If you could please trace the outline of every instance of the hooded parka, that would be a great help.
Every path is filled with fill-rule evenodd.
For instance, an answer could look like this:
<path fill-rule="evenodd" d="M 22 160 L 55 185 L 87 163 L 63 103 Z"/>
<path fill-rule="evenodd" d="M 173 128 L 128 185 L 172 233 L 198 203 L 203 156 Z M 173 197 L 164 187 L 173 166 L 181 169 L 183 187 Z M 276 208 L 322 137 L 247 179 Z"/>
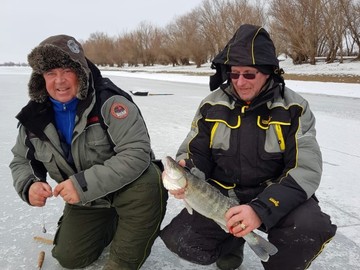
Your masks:
<path fill-rule="evenodd" d="M 177 160 L 185 159 L 190 167 L 194 165 L 204 173 L 207 179 L 215 180 L 219 188 L 233 189 L 241 203 L 249 203 L 258 214 L 267 230 L 274 226 L 277 222 L 295 208 L 313 195 L 319 184 L 322 170 L 322 160 L 320 150 L 315 137 L 315 120 L 306 101 L 288 88 L 285 89 L 285 97 L 280 96 L 281 87 L 270 81 L 260 95 L 249 105 L 237 100 L 233 93 L 232 85 L 224 90 L 217 90 L 202 101 L 193 121 L 191 130 L 177 153 Z"/>
<path fill-rule="evenodd" d="M 206 180 L 225 195 L 238 200 L 240 204 L 249 204 L 263 223 L 258 228 L 268 234 L 268 240 L 279 250 L 265 262 L 261 262 L 266 270 L 291 269 L 307 269 L 335 233 L 337 227 L 331 223 L 329 216 L 321 212 L 314 194 L 319 185 L 322 171 L 322 157 L 315 135 L 315 119 L 306 100 L 293 91 L 285 87 L 273 44 L 267 32 L 261 27 L 245 24 L 237 30 L 234 36 L 220 53 L 214 58 L 212 66 L 217 72 L 210 77 L 210 89 L 212 93 L 202 100 L 192 121 L 190 131 L 178 150 L 177 160 L 185 160 L 187 167 L 200 176 L 202 172 Z M 186 260 L 205 265 L 215 263 L 219 269 L 237 269 L 242 264 L 244 239 L 226 232 L 215 222 L 195 212 L 192 216 L 184 208 L 161 232 L 160 236 L 168 248 Z M 242 100 L 238 94 L 228 74 L 232 66 L 256 68 L 260 72 L 268 76 L 258 95 L 249 102 Z M 232 213 L 245 219 L 238 221 L 247 228 L 254 221 L 248 207 L 235 206 Z M 244 88 L 254 86 L 250 82 L 244 83 Z"/>
<path fill-rule="evenodd" d="M 319 186 L 322 170 L 322 159 L 320 150 L 316 140 L 315 119 L 310 109 L 307 101 L 290 89 L 285 88 L 275 51 L 274 45 L 265 29 L 261 27 L 246 24 L 241 26 L 223 50 L 214 59 L 212 65 L 216 72 L 210 79 L 210 89 L 218 88 L 201 102 L 191 125 L 191 130 L 179 149 L 177 159 L 185 159 L 189 167 L 195 166 L 206 174 L 206 178 L 214 180 L 217 186 L 227 189 L 233 188 L 240 202 L 250 204 L 260 217 L 266 230 L 270 229 L 292 210 L 311 197 Z M 270 76 L 257 97 L 249 103 L 242 101 L 237 95 L 228 77 L 227 73 L 231 66 L 251 66 Z"/>

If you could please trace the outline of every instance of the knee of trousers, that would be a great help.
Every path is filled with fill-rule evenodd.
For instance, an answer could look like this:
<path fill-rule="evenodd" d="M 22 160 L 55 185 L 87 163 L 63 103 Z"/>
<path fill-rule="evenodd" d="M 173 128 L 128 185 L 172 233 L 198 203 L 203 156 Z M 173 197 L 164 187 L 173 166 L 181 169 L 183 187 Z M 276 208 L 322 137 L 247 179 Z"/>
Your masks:
<path fill-rule="evenodd" d="M 200 239 L 198 234 L 192 230 L 193 224 L 177 218 L 173 221 L 162 230 L 160 232 L 160 237 L 165 244 L 168 249 L 183 259 L 191 262 L 196 264 L 205 265 L 209 265 L 215 262 L 219 255 L 219 251 L 214 243 L 209 239 L 205 237 Z"/>
<path fill-rule="evenodd" d="M 181 239 L 173 237 L 167 238 L 162 237 L 161 232 L 160 235 L 167 248 L 172 252 L 176 254 L 181 258 L 187 261 L 197 264 L 204 265 L 208 265 L 212 264 L 217 261 L 218 255 L 215 251 L 207 251 L 203 250 L 196 246 L 192 246 L 187 243 Z"/>
<path fill-rule="evenodd" d="M 59 263 L 62 267 L 69 269 L 74 269 L 83 268 L 89 265 L 95 261 L 96 260 L 97 260 L 101 253 L 93 254 L 94 255 L 88 254 L 80 256 L 78 255 L 80 254 L 69 252 L 60 252 L 55 246 L 52 250 L 52 255 Z"/>
<path fill-rule="evenodd" d="M 316 221 L 310 222 L 307 221 L 303 223 L 302 222 L 286 228 L 274 228 L 269 233 L 269 239 L 278 249 L 278 253 L 273 256 L 271 256 L 269 262 L 262 262 L 265 270 L 290 269 L 307 269 L 311 263 L 323 250 L 325 246 L 332 238 L 335 234 L 336 226 L 334 225 L 323 223 L 317 224 Z"/>
<path fill-rule="evenodd" d="M 301 207 L 290 214 L 277 226 L 270 230 L 269 237 L 273 243 L 278 242 L 278 244 L 287 244 L 292 243 L 292 245 L 307 246 L 321 246 L 335 235 L 336 229 L 336 225 L 332 224 L 329 216 L 321 211 L 317 204 L 309 201 L 305 207 Z M 305 209 L 307 205 L 309 209 Z"/>

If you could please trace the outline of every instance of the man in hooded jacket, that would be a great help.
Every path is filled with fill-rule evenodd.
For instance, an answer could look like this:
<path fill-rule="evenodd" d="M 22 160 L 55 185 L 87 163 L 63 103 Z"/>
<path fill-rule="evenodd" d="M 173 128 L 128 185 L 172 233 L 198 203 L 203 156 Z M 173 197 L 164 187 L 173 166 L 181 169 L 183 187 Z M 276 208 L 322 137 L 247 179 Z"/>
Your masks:
<path fill-rule="evenodd" d="M 322 168 L 322 159 L 320 149 L 316 139 L 315 119 L 305 99 L 285 86 L 273 42 L 265 29 L 256 25 L 243 24 L 222 51 L 214 59 L 212 65 L 216 72 L 210 79 L 210 88 L 213 92 L 202 101 L 193 120 L 190 131 L 178 150 L 177 159 L 180 164 L 200 175 L 227 196 L 236 198 L 239 202 L 238 206 L 230 208 L 226 214 L 227 227 L 230 233 L 223 231 L 215 222 L 196 213 L 191 215 L 184 209 L 161 231 L 160 236 L 168 248 L 183 258 L 192 262 L 205 265 L 215 263 L 222 270 L 236 269 L 243 261 L 243 236 L 256 229 L 266 232 L 269 240 L 279 251 L 266 262 L 261 262 L 266 270 L 284 270 L 307 269 L 335 234 L 336 226 L 331 223 L 329 216 L 321 211 L 315 193 L 320 183 Z M 184 189 L 170 192 L 177 198 L 184 198 Z"/>
<path fill-rule="evenodd" d="M 30 100 L 17 116 L 19 123 L 19 132 L 15 146 L 11 149 L 14 156 L 10 164 L 15 189 L 23 200 L 33 206 L 43 207 L 47 199 L 53 195 L 61 197 L 65 202 L 63 214 L 58 223 L 52 254 L 63 267 L 72 269 L 86 267 L 98 258 L 106 246 L 110 244 L 110 255 L 104 269 L 108 270 L 117 269 L 131 270 L 139 269 L 149 255 L 165 213 L 167 194 L 161 183 L 161 170 L 151 161 L 154 157 L 151 148 L 149 135 L 146 126 L 138 108 L 127 95 L 105 94 L 106 98 L 100 102 L 98 91 L 107 91 L 111 83 L 103 79 L 97 67 L 85 57 L 81 44 L 71 36 L 58 35 L 47 38 L 31 51 L 27 58 L 33 70 L 28 84 Z M 53 190 L 47 180 L 47 176 L 56 181 L 56 185 Z"/>

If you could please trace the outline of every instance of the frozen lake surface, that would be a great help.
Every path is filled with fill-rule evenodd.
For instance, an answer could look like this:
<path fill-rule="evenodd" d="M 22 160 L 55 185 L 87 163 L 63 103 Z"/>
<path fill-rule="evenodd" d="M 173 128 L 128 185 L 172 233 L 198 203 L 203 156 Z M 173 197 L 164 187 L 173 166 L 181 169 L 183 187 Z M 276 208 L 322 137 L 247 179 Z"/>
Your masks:
<path fill-rule="evenodd" d="M 360 145 L 359 141 L 360 127 L 359 105 L 360 101 L 360 85 L 288 81 L 287 85 L 294 90 L 304 93 L 315 93 L 303 95 L 310 100 L 310 105 L 317 119 L 318 140 L 323 154 L 324 168 L 322 183 L 317 193 L 322 209 L 331 216 L 334 223 L 338 225 L 338 231 L 334 239 L 309 269 L 316 270 L 358 270 L 360 263 L 360 182 Z M 21 201 L 14 189 L 8 165 L 12 157 L 10 150 L 14 143 L 17 134 L 15 114 L 28 102 L 27 85 L 30 73 L 28 69 L 12 69 L 0 68 L 0 106 L 1 110 L 0 121 L 2 125 L 0 145 L 0 177 L 2 184 L 0 191 L 0 270 L 36 269 L 37 257 L 41 250 L 45 250 L 46 254 L 43 269 L 63 269 L 50 254 L 51 246 L 34 241 L 33 236 L 39 236 L 52 239 L 56 229 L 56 223 L 62 212 L 63 202 L 60 198 L 51 198 L 44 208 L 34 208 Z M 113 72 L 102 72 L 125 90 L 148 91 L 152 93 L 169 93 L 174 95 L 161 96 L 133 97 L 143 114 L 150 132 L 153 148 L 158 159 L 166 155 L 174 156 L 178 147 L 189 130 L 192 118 L 199 103 L 208 94 L 207 77 L 128 73 Z M 149 258 L 141 269 L 162 270 L 199 270 L 203 269 L 216 270 L 216 265 L 204 266 L 195 265 L 180 259 L 167 250 L 161 240 L 157 239 Z M 244 264 L 238 269 L 245 270 L 263 269 L 260 262 L 246 245 Z M 182 202 L 170 197 L 168 203 L 167 213 L 163 225 L 167 224 L 183 207 Z M 101 269 L 108 255 L 106 249 L 99 260 L 85 270 Z M 43 221 L 47 229 L 47 234 L 42 233 Z"/>

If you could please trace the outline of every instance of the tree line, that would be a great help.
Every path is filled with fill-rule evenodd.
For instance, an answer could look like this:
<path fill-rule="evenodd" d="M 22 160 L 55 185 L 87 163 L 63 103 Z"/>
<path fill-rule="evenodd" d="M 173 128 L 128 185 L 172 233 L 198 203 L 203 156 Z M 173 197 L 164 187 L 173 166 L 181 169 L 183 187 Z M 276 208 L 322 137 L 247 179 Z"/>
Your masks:
<path fill-rule="evenodd" d="M 87 57 L 97 65 L 108 66 L 136 66 L 140 65 L 149 66 L 156 64 L 171 65 L 187 65 L 194 62 L 199 67 L 212 59 L 225 45 L 241 24 L 247 23 L 264 26 L 269 32 L 276 46 L 278 55 L 284 54 L 292 59 L 295 64 L 308 63 L 315 64 L 318 57 L 323 57 L 328 63 L 337 60 L 341 63 L 346 56 L 353 56 L 360 61 L 360 0 L 271 0 L 267 1 L 257 0 L 204 0 L 200 5 L 188 13 L 178 17 L 172 22 L 162 28 L 145 21 L 141 22 L 135 30 L 112 37 L 102 32 L 92 33 L 88 39 L 82 42 Z"/>

